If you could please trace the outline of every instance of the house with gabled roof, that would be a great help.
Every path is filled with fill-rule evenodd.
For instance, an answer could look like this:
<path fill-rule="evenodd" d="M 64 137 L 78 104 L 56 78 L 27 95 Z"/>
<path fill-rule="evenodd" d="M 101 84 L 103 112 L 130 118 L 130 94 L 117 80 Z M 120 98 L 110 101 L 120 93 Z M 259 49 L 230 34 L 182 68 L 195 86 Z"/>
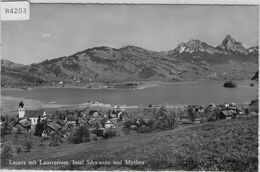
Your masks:
<path fill-rule="evenodd" d="M 61 126 L 65 126 L 66 125 L 65 120 L 60 119 L 56 119 L 58 120 L 56 121 L 58 125 L 59 124 Z"/>
<path fill-rule="evenodd" d="M 59 132 L 62 127 L 62 126 L 57 123 L 57 122 L 49 122 L 47 123 L 47 127 L 48 127 L 52 130 L 58 132 Z"/>
<path fill-rule="evenodd" d="M 109 128 L 116 128 L 115 125 L 111 120 L 107 119 L 104 125 L 104 128 L 108 129 Z"/>
<path fill-rule="evenodd" d="M 47 116 L 45 111 L 41 109 L 42 110 L 27 110 L 25 114 L 25 117 L 29 119 L 30 120 L 32 125 L 35 125 L 39 122 L 41 121 L 38 121 L 40 116 L 41 119 L 40 120 L 44 119 Z"/>
<path fill-rule="evenodd" d="M 20 133 L 18 134 L 23 133 L 29 131 L 31 128 L 31 122 L 27 119 L 21 119 L 19 120 L 15 123 L 13 127 L 14 127 L 15 133 Z"/>
<path fill-rule="evenodd" d="M 224 119 L 231 119 L 236 118 L 236 114 L 237 115 L 235 111 L 233 110 L 224 110 L 226 111 L 222 111 L 220 114 L 223 120 Z"/>

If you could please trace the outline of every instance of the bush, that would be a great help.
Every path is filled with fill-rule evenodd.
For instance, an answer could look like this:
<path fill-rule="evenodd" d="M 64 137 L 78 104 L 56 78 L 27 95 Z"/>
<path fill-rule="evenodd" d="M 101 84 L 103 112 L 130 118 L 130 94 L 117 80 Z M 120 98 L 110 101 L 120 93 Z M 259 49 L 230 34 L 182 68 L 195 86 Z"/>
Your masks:
<path fill-rule="evenodd" d="M 150 119 L 146 124 L 146 126 L 152 129 L 153 127 L 154 129 L 154 123 L 155 123 L 153 119 Z"/>
<path fill-rule="evenodd" d="M 215 109 L 213 112 L 213 117 L 217 118 L 215 119 L 225 119 L 225 117 L 223 118 L 223 114 L 222 114 L 220 109 Z"/>
<path fill-rule="evenodd" d="M 250 113 L 249 108 L 245 108 L 245 114 L 248 115 Z"/>
<path fill-rule="evenodd" d="M 128 120 L 124 122 L 124 127 L 126 128 L 130 128 L 131 124 L 132 126 L 132 121 L 130 120 Z"/>
<path fill-rule="evenodd" d="M 25 152 L 30 152 L 30 151 L 32 147 L 32 142 L 28 140 L 24 143 L 24 146 Z"/>
<path fill-rule="evenodd" d="M 254 112 L 258 113 L 258 106 L 259 102 L 258 99 L 255 99 L 254 101 L 253 99 L 249 105 L 249 110 L 248 108 L 249 112 Z"/>
<path fill-rule="evenodd" d="M 6 142 L 8 143 L 4 144 L 1 150 L 1 159 L 6 160 L 4 159 L 9 159 L 13 157 L 15 155 L 16 151 L 15 147 L 14 147 L 12 142 Z"/>
<path fill-rule="evenodd" d="M 44 124 L 40 123 L 39 122 L 36 126 L 34 135 L 37 136 L 41 137 L 44 130 Z"/>
<path fill-rule="evenodd" d="M 22 146 L 20 145 L 19 144 L 16 148 L 16 153 L 18 154 L 22 152 Z"/>
<path fill-rule="evenodd" d="M 216 118 L 212 117 L 209 117 L 207 120 L 207 122 L 212 122 L 216 121 Z"/>
<path fill-rule="evenodd" d="M 116 136 L 116 131 L 111 129 L 108 129 L 104 131 L 104 133 L 103 137 L 106 139 L 111 138 Z"/>
<path fill-rule="evenodd" d="M 50 137 L 51 141 L 49 145 L 50 146 L 55 146 L 53 147 L 60 146 L 61 138 L 57 133 L 53 133 L 49 135 L 51 136 Z"/>
<path fill-rule="evenodd" d="M 76 129 L 75 131 L 72 131 L 68 137 L 67 141 L 72 144 L 77 144 L 82 143 L 82 140 L 80 138 L 79 133 Z"/>
<path fill-rule="evenodd" d="M 100 137 L 103 137 L 103 130 L 101 129 L 94 129 L 96 130 L 92 130 L 92 134 L 93 132 L 96 136 Z"/>
<path fill-rule="evenodd" d="M 19 126 L 17 127 L 16 128 L 16 134 L 22 134 L 23 133 L 23 129 Z"/>
<path fill-rule="evenodd" d="M 92 140 L 97 141 L 97 135 L 93 133 L 91 133 L 89 137 L 91 141 Z"/>

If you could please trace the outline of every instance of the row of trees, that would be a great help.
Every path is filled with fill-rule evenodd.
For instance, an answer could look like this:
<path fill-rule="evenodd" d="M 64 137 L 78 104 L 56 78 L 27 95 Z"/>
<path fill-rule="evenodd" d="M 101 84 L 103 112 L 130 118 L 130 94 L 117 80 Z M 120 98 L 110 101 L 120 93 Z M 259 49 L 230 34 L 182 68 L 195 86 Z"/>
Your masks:
<path fill-rule="evenodd" d="M 156 108 L 149 111 L 149 113 L 150 119 L 146 120 L 145 120 L 142 118 L 137 119 L 135 118 L 129 120 L 124 122 L 124 128 L 127 129 L 133 129 L 141 133 L 150 132 L 153 130 L 158 130 L 156 129 L 163 130 L 169 130 L 173 129 L 177 127 L 177 119 L 179 114 L 178 113 L 176 109 L 168 109 L 165 107 L 161 107 L 160 109 L 156 109 Z"/>

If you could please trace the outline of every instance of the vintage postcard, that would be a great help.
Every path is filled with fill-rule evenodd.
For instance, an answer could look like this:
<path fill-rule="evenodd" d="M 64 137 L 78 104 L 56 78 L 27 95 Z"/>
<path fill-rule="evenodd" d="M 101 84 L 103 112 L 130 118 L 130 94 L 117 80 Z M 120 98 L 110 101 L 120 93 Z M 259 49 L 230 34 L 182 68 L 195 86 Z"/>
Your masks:
<path fill-rule="evenodd" d="M 258 105 L 259 35 L 259 3 L 255 1 L 241 1 L 235 5 L 233 1 L 217 2 L 203 1 L 199 4 L 179 1 L 168 2 L 122 1 L 108 1 L 56 1 L 7 1 L 1 2 L 1 155 L 1 170 L 30 170 L 133 171 L 153 171 L 157 170 L 184 171 L 258 171 Z"/>

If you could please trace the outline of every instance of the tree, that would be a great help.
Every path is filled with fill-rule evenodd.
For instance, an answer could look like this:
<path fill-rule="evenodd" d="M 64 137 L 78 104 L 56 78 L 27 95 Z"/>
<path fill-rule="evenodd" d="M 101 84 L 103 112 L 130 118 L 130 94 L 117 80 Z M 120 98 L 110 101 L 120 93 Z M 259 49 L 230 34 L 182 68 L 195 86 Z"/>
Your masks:
<path fill-rule="evenodd" d="M 80 126 L 78 130 L 79 134 L 81 138 L 79 139 L 83 142 L 88 142 L 89 140 L 89 138 L 90 134 L 87 126 L 85 125 L 81 126 Z"/>
<path fill-rule="evenodd" d="M 59 111 L 57 109 L 55 112 L 55 116 L 59 116 Z"/>
<path fill-rule="evenodd" d="M 155 121 L 158 121 L 157 126 L 154 127 L 158 129 L 167 130 L 174 129 L 176 124 L 176 115 L 175 111 L 169 110 L 168 111 L 165 107 L 161 107 L 155 114 L 156 114 L 155 119 Z"/>
<path fill-rule="evenodd" d="M 132 126 L 132 121 L 130 120 L 128 120 L 124 122 L 124 127 L 126 128 L 130 128 L 131 124 Z"/>
<path fill-rule="evenodd" d="M 66 118 L 66 115 L 62 113 L 58 112 L 57 115 L 58 113 L 57 117 L 58 115 L 58 119 L 63 120 Z"/>
<path fill-rule="evenodd" d="M 68 115 L 69 115 L 70 112 L 67 110 L 65 110 L 66 117 Z"/>
<path fill-rule="evenodd" d="M 196 115 L 192 107 L 188 107 L 187 112 L 190 119 L 192 123 L 195 121 Z"/>
<path fill-rule="evenodd" d="M 1 122 L 5 122 L 6 120 L 7 119 L 3 116 L 1 116 Z"/>
<path fill-rule="evenodd" d="M 155 121 L 152 119 L 148 120 L 148 122 L 146 124 L 146 126 L 151 127 L 149 128 L 153 129 Z"/>
<path fill-rule="evenodd" d="M 175 111 L 170 111 L 167 113 L 167 117 L 169 129 L 174 129 L 176 125 L 176 115 Z"/>
<path fill-rule="evenodd" d="M 20 145 L 19 144 L 16 148 L 16 153 L 18 154 L 22 152 L 22 146 Z"/>
<path fill-rule="evenodd" d="M 5 120 L 1 127 L 1 137 L 3 137 L 7 134 L 8 128 L 8 124 Z"/>
<path fill-rule="evenodd" d="M 5 121 L 8 122 L 10 122 L 9 116 L 7 114 L 5 117 Z"/>
<path fill-rule="evenodd" d="M 72 132 L 68 139 L 68 142 L 75 144 L 86 142 L 89 142 L 90 140 L 89 135 L 90 137 L 90 134 L 87 126 L 85 125 L 81 126 L 79 126 L 79 128 L 74 130 L 74 132 Z"/>

